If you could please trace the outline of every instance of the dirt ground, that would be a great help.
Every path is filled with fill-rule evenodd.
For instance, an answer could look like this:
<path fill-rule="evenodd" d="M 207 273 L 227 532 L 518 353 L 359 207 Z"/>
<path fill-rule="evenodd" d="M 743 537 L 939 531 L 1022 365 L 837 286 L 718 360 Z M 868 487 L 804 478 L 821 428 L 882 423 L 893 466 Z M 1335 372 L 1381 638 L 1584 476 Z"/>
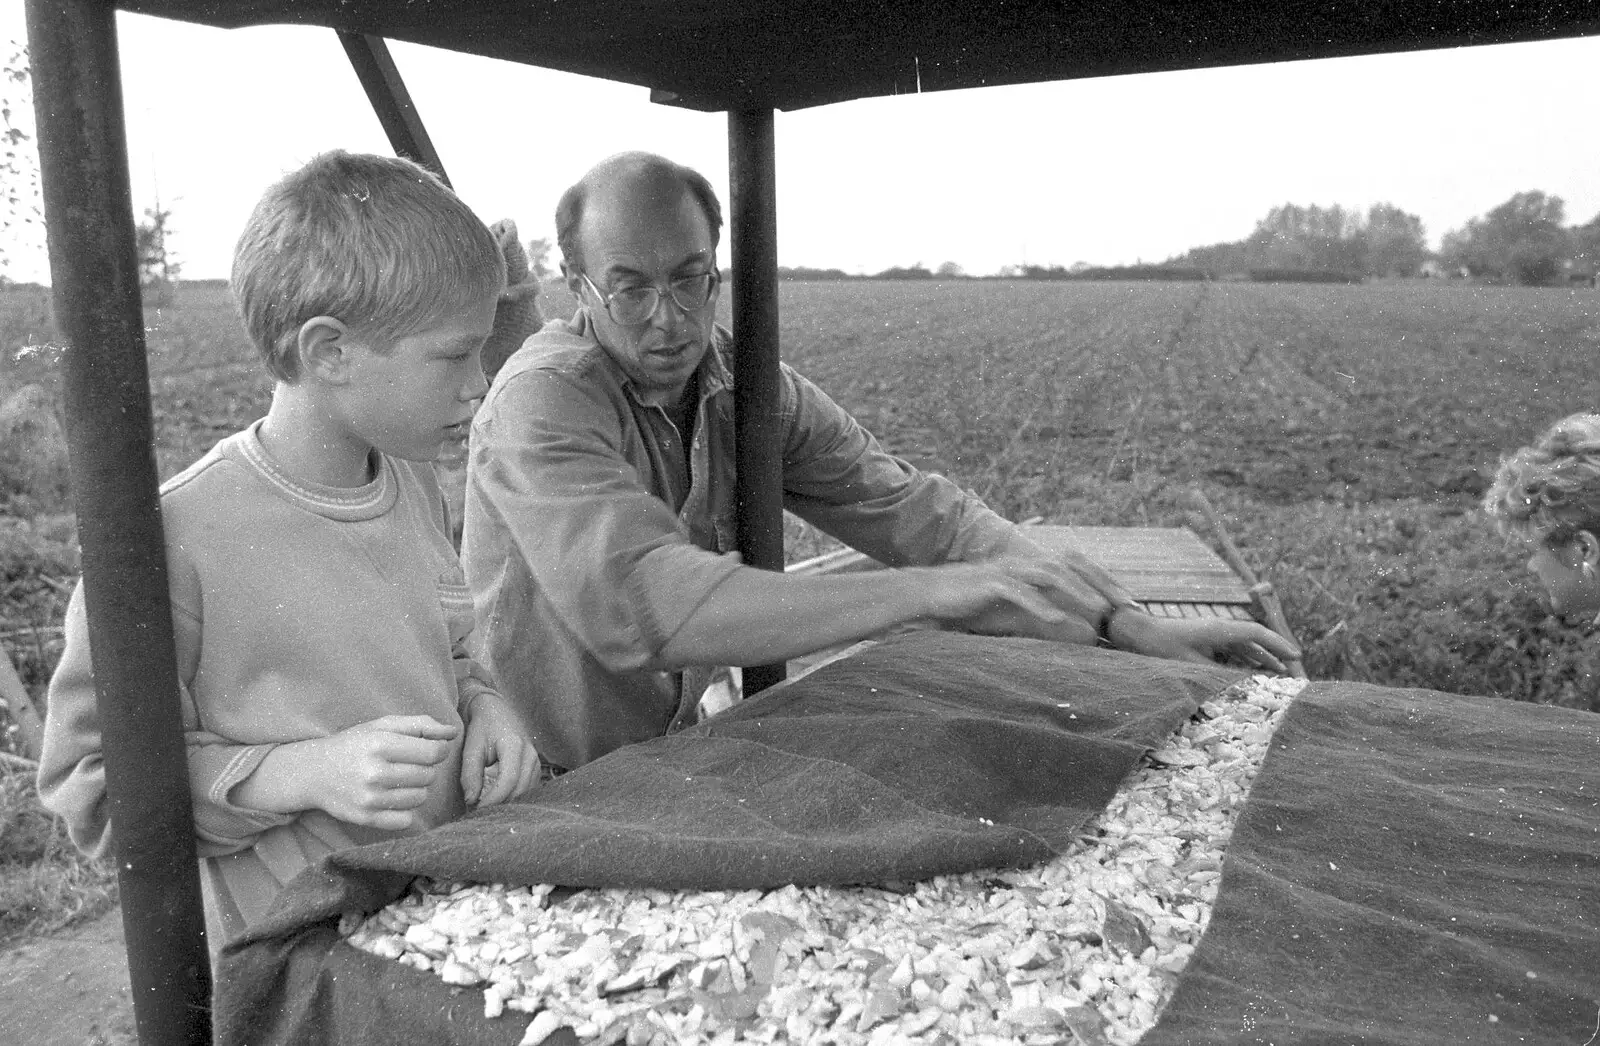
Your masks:
<path fill-rule="evenodd" d="M 134 1046 L 137 1042 L 124 948 L 121 908 L 114 908 L 102 916 L 53 936 L 34 939 L 0 950 L 0 1042 L 20 1046 Z"/>

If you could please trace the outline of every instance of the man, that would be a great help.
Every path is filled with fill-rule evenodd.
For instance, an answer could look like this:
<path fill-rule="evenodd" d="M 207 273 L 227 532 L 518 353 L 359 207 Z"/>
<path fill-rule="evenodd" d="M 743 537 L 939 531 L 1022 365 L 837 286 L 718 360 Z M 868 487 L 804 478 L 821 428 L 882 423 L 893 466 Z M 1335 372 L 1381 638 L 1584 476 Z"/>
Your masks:
<path fill-rule="evenodd" d="M 537 748 L 548 762 L 569 770 L 626 743 L 664 734 L 694 721 L 698 698 L 714 667 L 775 662 L 867 637 L 904 622 L 929 618 L 980 630 L 1112 645 L 1158 656 L 1204 659 L 1226 650 L 1278 669 L 1294 647 L 1259 624 L 1214 619 L 1159 620 L 1141 612 L 1107 574 L 1080 557 L 1055 558 L 951 482 L 894 458 L 820 390 L 785 365 L 780 376 L 785 507 L 896 570 L 803 578 L 741 566 L 734 552 L 734 416 L 730 336 L 714 324 L 721 207 L 703 176 L 652 154 L 628 153 L 603 161 L 562 197 L 555 216 L 566 284 L 582 305 L 571 321 L 554 321 L 524 343 L 498 373 L 473 425 L 462 557 L 477 609 L 484 659 L 503 691 L 523 711 Z"/>

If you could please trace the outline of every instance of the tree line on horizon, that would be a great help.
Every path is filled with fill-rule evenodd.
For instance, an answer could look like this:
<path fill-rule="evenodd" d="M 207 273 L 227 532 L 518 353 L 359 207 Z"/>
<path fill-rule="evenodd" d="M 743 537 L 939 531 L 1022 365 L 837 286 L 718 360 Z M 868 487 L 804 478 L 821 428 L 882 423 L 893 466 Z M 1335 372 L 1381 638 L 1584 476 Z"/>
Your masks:
<path fill-rule="evenodd" d="M 1328 271 L 1361 278 L 1412 277 L 1426 273 L 1463 276 L 1488 282 L 1525 285 L 1563 284 L 1572 273 L 1591 278 L 1600 264 L 1600 214 L 1584 225 L 1567 227 L 1563 198 L 1535 190 L 1522 192 L 1443 237 L 1439 252 L 1429 251 L 1421 219 L 1388 202 L 1373 205 L 1365 214 L 1339 207 L 1275 206 L 1245 240 L 1191 249 L 1166 264 L 1202 268 L 1215 272 L 1236 272 L 1260 269 Z"/>
<path fill-rule="evenodd" d="M 1567 227 L 1563 198 L 1535 190 L 1522 192 L 1443 237 L 1439 252 L 1430 251 L 1422 219 L 1388 202 L 1375 204 L 1365 212 L 1334 206 L 1284 204 L 1272 208 L 1245 239 L 1193 248 L 1162 263 L 1101 267 L 1080 262 L 1072 266 L 1014 265 L 1001 269 L 998 278 L 1067 279 L 1206 279 L 1241 278 L 1354 282 L 1370 278 L 1405 278 L 1429 275 L 1464 277 L 1486 282 L 1522 285 L 1551 285 L 1577 278 L 1592 281 L 1600 267 L 1600 213 L 1584 225 Z M 780 278 L 795 280 L 881 279 L 886 280 L 968 278 L 959 264 L 946 262 L 931 271 L 920 262 L 867 275 L 851 275 L 838 268 L 780 267 Z"/>

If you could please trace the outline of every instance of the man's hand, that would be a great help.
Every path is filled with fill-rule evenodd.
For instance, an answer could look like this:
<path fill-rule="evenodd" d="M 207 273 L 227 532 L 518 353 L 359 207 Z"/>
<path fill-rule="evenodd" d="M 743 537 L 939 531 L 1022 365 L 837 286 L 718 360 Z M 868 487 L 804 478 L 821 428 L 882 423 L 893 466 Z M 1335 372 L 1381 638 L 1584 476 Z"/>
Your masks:
<path fill-rule="evenodd" d="M 1025 573 L 1039 594 L 1062 613 L 1057 620 L 1046 620 L 1008 603 L 995 606 L 957 623 L 963 630 L 979 634 L 1029 637 L 1092 646 L 1097 640 L 1096 623 L 1110 608 L 1106 599 L 1090 587 L 1067 565 L 1052 557 L 1006 557 L 988 562 L 1014 573 Z"/>
<path fill-rule="evenodd" d="M 466 738 L 462 754 L 461 783 L 466 802 L 480 807 L 494 805 L 526 794 L 538 785 L 541 762 L 537 752 L 524 734 L 517 718 L 503 697 L 493 692 L 482 692 L 473 699 L 468 710 Z"/>
<path fill-rule="evenodd" d="M 938 620 L 959 623 L 971 630 L 995 634 L 1032 635 L 1054 635 L 1076 619 L 1050 599 L 1060 579 L 1048 565 L 1013 558 L 971 563 L 955 563 L 918 570 L 925 579 L 924 594 L 929 603 L 927 615 Z M 1088 631 L 1092 642 L 1093 627 Z"/>
<path fill-rule="evenodd" d="M 1115 614 L 1109 625 L 1109 637 L 1117 649 L 1158 657 L 1197 662 L 1212 662 L 1217 655 L 1231 654 L 1251 664 L 1282 673 L 1285 669 L 1282 659 L 1297 659 L 1301 653 L 1294 644 L 1258 623 L 1220 618 L 1160 618 L 1135 609 L 1122 609 Z"/>
<path fill-rule="evenodd" d="M 1009 604 L 1004 604 L 954 623 L 962 631 L 983 635 L 1035 638 L 1080 645 L 1094 645 L 1098 640 L 1095 625 L 1073 614 L 1063 614 L 1059 621 L 1047 621 Z"/>

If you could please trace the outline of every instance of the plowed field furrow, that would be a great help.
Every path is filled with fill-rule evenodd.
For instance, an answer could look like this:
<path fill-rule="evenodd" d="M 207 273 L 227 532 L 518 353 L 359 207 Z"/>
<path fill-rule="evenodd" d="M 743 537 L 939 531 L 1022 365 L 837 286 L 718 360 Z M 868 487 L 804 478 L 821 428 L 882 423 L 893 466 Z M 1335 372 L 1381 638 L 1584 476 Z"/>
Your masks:
<path fill-rule="evenodd" d="M 785 358 L 818 380 L 896 450 L 899 434 L 914 435 L 920 460 L 981 491 L 1021 482 L 1064 489 L 1073 478 L 1147 472 L 1182 481 L 1206 478 L 1249 489 L 1256 497 L 1286 502 L 1333 495 L 1367 500 L 1419 495 L 1452 483 L 1458 474 L 1491 469 L 1497 456 L 1564 412 L 1600 406 L 1600 370 L 1589 363 L 1600 344 L 1600 296 L 1592 292 L 1401 283 L 1359 286 L 955 281 L 894 283 L 786 284 L 782 310 Z"/>

